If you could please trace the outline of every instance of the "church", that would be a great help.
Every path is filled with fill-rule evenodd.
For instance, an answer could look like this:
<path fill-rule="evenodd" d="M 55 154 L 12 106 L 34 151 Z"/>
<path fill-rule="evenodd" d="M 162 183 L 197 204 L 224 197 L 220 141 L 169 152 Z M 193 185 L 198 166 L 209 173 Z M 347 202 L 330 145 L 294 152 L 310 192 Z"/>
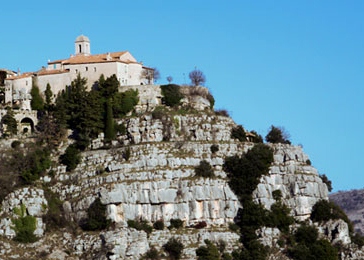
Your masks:
<path fill-rule="evenodd" d="M 81 35 L 76 38 L 74 45 L 75 53 L 68 58 L 48 62 L 47 66 L 36 72 L 20 73 L 6 77 L 4 81 L 5 89 L 5 94 L 4 103 L 19 104 L 21 109 L 30 110 L 30 91 L 33 85 L 37 85 L 43 94 L 46 89 L 48 83 L 51 87 L 52 91 L 55 96 L 67 86 L 71 85 L 71 82 L 76 78 L 78 74 L 87 79 L 87 88 L 90 90 L 102 73 L 106 78 L 115 74 L 119 81 L 121 86 L 127 86 L 146 85 L 153 84 L 154 69 L 145 66 L 134 58 L 130 52 L 126 51 L 114 52 L 102 54 L 91 54 L 91 47 L 89 37 Z"/>

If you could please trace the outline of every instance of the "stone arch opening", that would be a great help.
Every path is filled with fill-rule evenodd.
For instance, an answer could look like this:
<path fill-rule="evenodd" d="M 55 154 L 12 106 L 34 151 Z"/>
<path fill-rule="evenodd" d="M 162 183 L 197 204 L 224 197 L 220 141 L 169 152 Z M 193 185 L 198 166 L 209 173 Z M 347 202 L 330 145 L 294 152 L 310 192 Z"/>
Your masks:
<path fill-rule="evenodd" d="M 33 133 L 34 131 L 34 123 L 32 119 L 28 117 L 26 117 L 22 119 L 20 123 L 20 133 L 26 134 L 29 133 Z"/>

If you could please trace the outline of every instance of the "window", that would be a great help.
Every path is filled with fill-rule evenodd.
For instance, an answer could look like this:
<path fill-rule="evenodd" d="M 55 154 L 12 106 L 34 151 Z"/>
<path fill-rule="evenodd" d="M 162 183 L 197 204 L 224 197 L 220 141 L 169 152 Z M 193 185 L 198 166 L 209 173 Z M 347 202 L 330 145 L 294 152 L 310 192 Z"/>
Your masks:
<path fill-rule="evenodd" d="M 26 81 L 26 86 L 28 86 L 28 81 Z"/>
<path fill-rule="evenodd" d="M 85 67 L 85 70 L 88 71 L 88 67 Z"/>
<path fill-rule="evenodd" d="M 75 69 L 75 72 L 78 73 L 78 69 Z"/>
<path fill-rule="evenodd" d="M 79 53 L 82 53 L 82 47 L 80 43 L 79 46 Z"/>
<path fill-rule="evenodd" d="M 96 72 L 96 67 L 94 67 L 94 72 Z"/>

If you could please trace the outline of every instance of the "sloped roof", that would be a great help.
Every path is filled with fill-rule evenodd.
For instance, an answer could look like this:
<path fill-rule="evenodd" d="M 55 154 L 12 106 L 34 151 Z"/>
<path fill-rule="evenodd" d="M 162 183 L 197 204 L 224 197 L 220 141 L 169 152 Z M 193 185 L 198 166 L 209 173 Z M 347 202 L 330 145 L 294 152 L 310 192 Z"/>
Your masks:
<path fill-rule="evenodd" d="M 39 71 L 35 74 L 38 76 L 49 75 L 57 74 L 66 73 L 70 71 L 68 70 L 49 70 L 43 69 Z"/>
<path fill-rule="evenodd" d="M 12 76 L 8 78 L 4 79 L 7 80 L 12 80 L 24 78 L 30 77 L 35 74 L 32 72 L 25 72 L 18 76 Z"/>
<path fill-rule="evenodd" d="M 58 60 L 48 62 L 48 64 L 56 64 L 61 63 L 66 65 L 69 64 L 82 64 L 95 63 L 114 62 L 133 63 L 137 63 L 137 62 L 133 56 L 127 51 L 124 51 L 120 52 L 116 52 L 103 54 L 89 55 L 79 55 L 73 56 L 68 59 Z"/>

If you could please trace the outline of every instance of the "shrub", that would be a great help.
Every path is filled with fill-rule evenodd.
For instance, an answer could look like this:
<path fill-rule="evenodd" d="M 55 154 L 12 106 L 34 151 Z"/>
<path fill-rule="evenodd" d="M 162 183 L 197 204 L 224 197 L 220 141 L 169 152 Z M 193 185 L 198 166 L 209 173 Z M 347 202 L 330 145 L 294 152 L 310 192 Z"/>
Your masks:
<path fill-rule="evenodd" d="M 182 227 L 183 227 L 183 221 L 180 219 L 170 219 L 170 224 L 169 229 L 175 228 L 178 229 Z"/>
<path fill-rule="evenodd" d="M 239 227 L 236 223 L 232 222 L 228 222 L 230 223 L 228 224 L 229 230 L 233 231 L 234 232 L 238 232 L 239 228 Z"/>
<path fill-rule="evenodd" d="M 18 218 L 12 219 L 12 223 L 15 224 L 13 228 L 16 234 L 14 238 L 15 241 L 22 243 L 32 243 L 37 241 L 38 239 L 34 234 L 35 229 L 36 231 L 36 219 L 34 216 L 26 215 L 26 208 L 24 204 L 21 204 L 20 208 L 15 208 L 14 211 L 15 214 L 18 215 Z"/>
<path fill-rule="evenodd" d="M 314 221 L 320 222 L 321 221 L 325 221 L 323 222 L 333 219 L 341 219 L 345 221 L 348 225 L 350 233 L 351 232 L 353 231 L 353 226 L 351 222 L 343 210 L 337 205 L 335 203 L 324 200 L 320 200 L 313 206 L 310 218 Z"/>
<path fill-rule="evenodd" d="M 90 206 L 87 211 L 88 215 L 88 219 L 83 223 L 81 225 L 82 229 L 90 231 L 101 230 L 102 230 L 108 227 L 111 223 L 110 219 L 106 219 L 106 205 L 102 205 L 100 198 L 96 198 L 95 200 Z"/>
<path fill-rule="evenodd" d="M 215 100 L 212 94 L 210 93 L 208 93 L 206 97 L 206 98 L 210 103 L 210 108 L 213 109 L 215 102 Z"/>
<path fill-rule="evenodd" d="M 210 149 L 212 153 L 215 153 L 219 151 L 219 146 L 215 144 L 211 145 Z"/>
<path fill-rule="evenodd" d="M 80 162 L 81 161 L 81 157 L 80 152 L 76 147 L 76 145 L 71 144 L 73 145 L 68 146 L 64 154 L 60 156 L 60 162 L 65 165 L 67 166 L 67 171 L 71 171 L 75 169 Z"/>
<path fill-rule="evenodd" d="M 220 254 L 217 247 L 210 241 L 206 239 L 204 242 L 205 242 L 206 246 L 200 246 L 196 251 L 196 255 L 199 257 L 196 259 L 201 260 L 220 260 Z"/>
<path fill-rule="evenodd" d="M 128 90 L 124 92 L 115 93 L 113 97 L 113 106 L 112 108 L 114 117 L 123 117 L 133 110 L 136 105 L 137 105 L 139 101 L 138 94 L 138 90 L 128 89 L 130 90 Z"/>
<path fill-rule="evenodd" d="M 159 106 L 155 108 L 152 112 L 152 117 L 153 119 L 157 119 L 162 120 L 166 114 L 165 108 L 163 106 Z"/>
<path fill-rule="evenodd" d="M 207 227 L 207 223 L 205 221 L 201 221 L 199 222 L 195 225 L 194 226 L 195 229 L 201 229 Z"/>
<path fill-rule="evenodd" d="M 257 143 L 263 143 L 263 139 L 261 135 L 259 135 L 256 131 L 252 130 L 251 133 L 253 135 L 252 138 L 252 142 Z"/>
<path fill-rule="evenodd" d="M 289 248 L 288 252 L 290 257 L 294 259 L 300 260 L 311 259 L 317 259 L 334 260 L 338 259 L 338 253 L 336 248 L 331 245 L 329 241 L 322 239 L 318 239 L 318 233 L 317 228 L 313 226 L 301 225 L 297 230 L 294 235 L 295 240 L 296 242 L 293 247 Z"/>
<path fill-rule="evenodd" d="M 202 160 L 199 165 L 195 167 L 195 176 L 200 177 L 207 178 L 211 178 L 215 177 L 214 171 L 212 167 L 208 161 Z"/>
<path fill-rule="evenodd" d="M 46 225 L 47 229 L 47 230 L 58 229 L 61 227 L 65 227 L 67 222 L 66 221 L 63 210 L 62 202 L 55 193 L 53 193 L 49 188 L 45 188 L 47 189 L 44 189 L 44 194 L 48 204 L 47 209 L 47 213 L 43 216 L 43 220 Z"/>
<path fill-rule="evenodd" d="M 279 201 L 278 201 L 271 206 L 270 219 L 268 223 L 274 227 L 277 227 L 280 231 L 284 232 L 288 232 L 289 230 L 289 226 L 293 224 L 294 223 L 294 219 L 290 214 L 290 210 L 286 205 Z"/>
<path fill-rule="evenodd" d="M 155 247 L 151 247 L 141 258 L 143 260 L 156 260 L 160 259 L 160 257 L 158 251 Z"/>
<path fill-rule="evenodd" d="M 178 85 L 173 84 L 170 84 L 166 85 L 162 85 L 160 86 L 163 97 L 162 101 L 163 101 L 165 105 L 172 107 L 175 107 L 179 105 L 180 104 L 180 100 L 184 97 L 183 96 L 180 91 L 180 86 Z"/>
<path fill-rule="evenodd" d="M 127 133 L 125 124 L 121 123 L 122 124 L 116 124 L 115 127 L 115 131 L 121 135 L 125 135 Z"/>
<path fill-rule="evenodd" d="M 246 140 L 246 133 L 243 127 L 241 126 L 243 125 L 239 125 L 237 126 L 233 128 L 232 127 L 231 134 L 231 138 L 236 139 L 237 139 L 241 142 L 245 142 Z"/>
<path fill-rule="evenodd" d="M 245 200 L 250 200 L 252 193 L 257 186 L 261 177 L 262 176 L 268 174 L 270 165 L 273 161 L 273 153 L 272 149 L 268 146 L 264 144 L 257 144 L 245 154 L 240 157 L 236 155 L 235 156 L 227 157 L 223 165 L 223 169 L 227 174 L 229 179 L 228 182 L 230 187 L 244 205 Z"/>
<path fill-rule="evenodd" d="M 157 230 L 163 230 L 164 228 L 164 221 L 162 220 L 157 220 L 153 225 L 153 227 Z"/>
<path fill-rule="evenodd" d="M 332 183 L 325 174 L 320 174 L 319 177 L 321 178 L 322 182 L 326 184 L 327 187 L 329 192 L 331 192 L 333 188 L 332 187 Z"/>
<path fill-rule="evenodd" d="M 15 149 L 19 148 L 21 144 L 21 142 L 17 140 L 16 140 L 12 142 L 11 145 L 12 148 Z"/>
<path fill-rule="evenodd" d="M 170 259 L 177 260 L 179 260 L 181 257 L 184 246 L 183 245 L 181 242 L 174 238 L 171 238 L 167 243 L 163 245 L 163 249 L 169 254 Z"/>
<path fill-rule="evenodd" d="M 274 190 L 272 193 L 273 199 L 277 201 L 280 201 L 282 197 L 282 193 L 281 190 Z"/>
<path fill-rule="evenodd" d="M 285 130 L 283 127 L 276 127 L 272 125 L 266 137 L 265 138 L 267 142 L 272 143 L 281 143 L 288 144 L 292 143 L 289 141 L 289 135 Z"/>
<path fill-rule="evenodd" d="M 122 154 L 123 158 L 127 161 L 130 159 L 131 153 L 130 147 L 127 147 L 123 153 Z"/>
<path fill-rule="evenodd" d="M 219 110 L 215 110 L 215 114 L 217 115 L 226 117 L 230 117 L 229 112 L 225 109 L 217 109 Z"/>
<path fill-rule="evenodd" d="M 129 227 L 134 228 L 137 230 L 141 230 L 145 232 L 149 235 L 152 231 L 153 228 L 146 220 L 140 219 L 139 218 L 135 220 L 128 220 L 127 223 Z"/>
<path fill-rule="evenodd" d="M 36 147 L 34 148 L 29 150 L 27 154 L 24 157 L 24 164 L 20 174 L 21 179 L 24 184 L 30 184 L 39 179 L 39 177 L 45 174 L 47 169 L 51 166 L 50 152 L 45 148 Z"/>
<path fill-rule="evenodd" d="M 306 162 L 307 165 L 312 165 L 311 161 L 309 160 L 311 159 L 307 159 Z"/>

